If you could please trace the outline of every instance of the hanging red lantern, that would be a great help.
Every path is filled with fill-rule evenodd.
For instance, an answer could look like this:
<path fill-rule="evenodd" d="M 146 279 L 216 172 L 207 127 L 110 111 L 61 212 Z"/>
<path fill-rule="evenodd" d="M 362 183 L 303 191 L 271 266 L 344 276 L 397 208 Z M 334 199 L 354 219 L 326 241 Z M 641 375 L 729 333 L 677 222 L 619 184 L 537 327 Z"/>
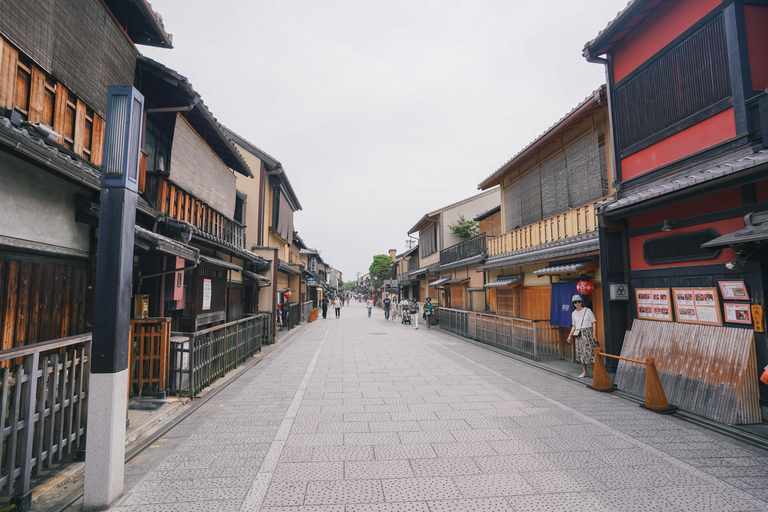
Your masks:
<path fill-rule="evenodd" d="M 586 296 L 591 295 L 594 289 L 593 285 L 590 281 L 582 280 L 577 283 L 576 287 L 579 294 Z"/>
<path fill-rule="evenodd" d="M 286 290 L 284 293 L 285 298 L 288 299 L 291 297 L 292 293 L 290 290 Z"/>

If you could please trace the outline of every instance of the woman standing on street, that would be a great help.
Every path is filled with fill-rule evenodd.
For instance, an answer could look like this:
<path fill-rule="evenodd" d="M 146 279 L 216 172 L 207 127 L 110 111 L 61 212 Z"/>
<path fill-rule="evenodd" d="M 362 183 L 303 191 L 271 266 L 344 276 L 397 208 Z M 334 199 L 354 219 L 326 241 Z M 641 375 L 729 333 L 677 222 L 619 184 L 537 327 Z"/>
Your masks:
<path fill-rule="evenodd" d="M 371 298 L 368 298 L 366 302 L 366 306 L 368 310 L 368 317 L 371 317 L 373 302 Z"/>
<path fill-rule="evenodd" d="M 572 303 L 575 309 L 572 313 L 572 328 L 566 342 L 571 343 L 575 338 L 576 344 L 576 360 L 581 364 L 583 371 L 579 378 L 588 377 L 588 369 L 587 365 L 594 363 L 594 348 L 598 346 L 596 334 L 596 319 L 591 309 L 584 307 L 583 298 L 577 294 L 572 296 Z"/>
<path fill-rule="evenodd" d="M 342 304 L 339 296 L 336 296 L 334 300 L 334 307 L 335 309 L 336 319 L 340 319 L 340 312 Z"/>

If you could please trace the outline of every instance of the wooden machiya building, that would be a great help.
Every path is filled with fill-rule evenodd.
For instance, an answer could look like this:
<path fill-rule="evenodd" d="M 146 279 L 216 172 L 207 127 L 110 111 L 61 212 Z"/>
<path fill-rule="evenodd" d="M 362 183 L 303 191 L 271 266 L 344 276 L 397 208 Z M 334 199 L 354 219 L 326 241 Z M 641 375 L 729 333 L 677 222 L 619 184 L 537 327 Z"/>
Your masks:
<path fill-rule="evenodd" d="M 610 194 L 612 171 L 606 88 L 601 86 L 565 116 L 478 185 L 481 190 L 501 186 L 501 203 L 496 228 L 498 236 L 487 239 L 487 258 L 479 268 L 485 276 L 487 311 L 540 333 L 524 343 L 536 345 L 535 351 L 516 347 L 520 354 L 539 359 L 549 357 L 574 359 L 573 347 L 564 343 L 571 325 L 572 298 L 580 281 L 590 282 L 594 293 L 585 296 L 585 303 L 592 308 L 598 321 L 598 339 L 603 340 L 603 314 L 599 256 L 600 243 L 595 205 Z M 485 220 L 493 231 L 493 214 Z"/>
<path fill-rule="evenodd" d="M 757 382 L 758 373 L 768 362 L 768 347 L 763 322 L 766 280 L 765 213 L 768 209 L 768 94 L 768 5 L 763 1 L 678 0 L 634 0 L 583 50 L 587 60 L 606 65 L 616 176 L 615 195 L 599 205 L 602 286 L 622 287 L 628 294 L 622 302 L 602 295 L 610 352 L 655 357 L 670 403 L 728 424 L 760 422 L 760 405 L 768 404 L 768 387 Z M 620 362 L 616 380 L 623 389 L 631 389 L 635 368 Z"/>
<path fill-rule="evenodd" d="M 98 204 L 108 84 L 133 84 L 138 44 L 171 48 L 171 41 L 161 22 L 145 1 L 87 0 L 58 1 L 29 0 L 0 2 L 0 229 L 0 348 L 6 349 L 89 332 L 92 321 L 93 277 L 95 270 L 96 231 L 88 220 Z M 148 215 L 153 207 L 140 200 L 139 211 Z M 191 258 L 194 251 L 179 250 Z M 89 34 L 75 38 L 71 34 Z"/>

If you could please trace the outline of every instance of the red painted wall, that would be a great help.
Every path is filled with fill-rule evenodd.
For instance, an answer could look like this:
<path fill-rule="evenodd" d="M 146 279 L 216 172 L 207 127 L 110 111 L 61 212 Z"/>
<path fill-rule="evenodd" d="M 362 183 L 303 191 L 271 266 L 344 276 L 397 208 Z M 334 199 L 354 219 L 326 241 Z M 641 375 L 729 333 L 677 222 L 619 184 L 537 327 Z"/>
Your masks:
<path fill-rule="evenodd" d="M 634 177 L 714 145 L 735 136 L 736 132 L 733 109 L 728 109 L 687 129 L 677 133 L 649 147 L 635 153 L 621 160 L 622 180 L 626 180 Z"/>
<path fill-rule="evenodd" d="M 721 0 L 666 0 L 614 47 L 612 52 L 614 81 L 618 82 L 623 78 L 707 14 L 722 3 Z"/>
<path fill-rule="evenodd" d="M 674 221 L 729 209 L 737 207 L 742 205 L 741 188 L 733 188 L 724 191 L 684 201 L 663 206 L 628 218 L 628 226 L 630 230 L 661 224 L 666 220 Z"/>
<path fill-rule="evenodd" d="M 724 264 L 734 259 L 736 255 L 732 249 L 723 249 L 716 259 L 701 260 L 689 262 L 673 263 L 658 265 L 650 265 L 643 259 L 643 243 L 649 239 L 662 237 L 710 228 L 717 230 L 721 234 L 726 234 L 744 228 L 743 216 L 739 216 L 734 218 L 677 229 L 670 232 L 661 232 L 648 235 L 633 237 L 629 239 L 630 257 L 630 266 L 632 270 L 656 269 L 668 267 L 680 267 L 715 264 L 720 263 Z"/>
<path fill-rule="evenodd" d="M 751 75 L 752 89 L 760 92 L 768 87 L 768 55 L 766 51 L 768 48 L 768 6 L 748 5 L 744 5 L 745 20 L 748 51 Z"/>

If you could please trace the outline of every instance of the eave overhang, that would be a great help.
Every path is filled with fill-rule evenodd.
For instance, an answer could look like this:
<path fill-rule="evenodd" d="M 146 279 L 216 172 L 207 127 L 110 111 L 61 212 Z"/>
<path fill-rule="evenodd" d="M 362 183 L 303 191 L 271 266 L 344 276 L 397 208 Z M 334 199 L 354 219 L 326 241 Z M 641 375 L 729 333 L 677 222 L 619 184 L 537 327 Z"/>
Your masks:
<path fill-rule="evenodd" d="M 199 136 L 206 142 L 211 149 L 228 167 L 245 176 L 253 178 L 253 173 L 230 139 L 226 136 L 224 128 L 216 119 L 203 102 L 186 77 L 158 62 L 139 54 L 137 61 L 136 85 L 151 104 L 155 96 L 163 98 L 159 101 L 173 101 L 173 104 L 167 104 L 157 105 L 161 108 L 187 106 L 186 119 Z M 145 73 L 158 79 L 152 81 L 143 74 Z M 155 86 L 164 89 L 160 91 L 154 89 Z"/>
<path fill-rule="evenodd" d="M 477 268 L 481 271 L 508 268 L 512 268 L 535 263 L 565 259 L 571 259 L 578 256 L 590 256 L 599 252 L 599 232 L 594 232 L 589 234 L 525 250 L 499 256 L 486 260 L 483 266 Z"/>
<path fill-rule="evenodd" d="M 662 3 L 662 0 L 630 0 L 626 7 L 621 11 L 617 15 L 594 39 L 586 43 L 583 49 L 583 56 L 589 61 L 595 61 L 608 52 L 622 39 L 638 25 L 657 7 Z"/>
<path fill-rule="evenodd" d="M 409 235 L 412 233 L 424 230 L 432 224 L 439 222 L 439 213 L 435 214 L 427 214 L 422 217 L 407 233 Z"/>
<path fill-rule="evenodd" d="M 173 36 L 166 32 L 162 16 L 153 10 L 150 4 L 145 0 L 120 1 L 116 0 L 103 0 L 112 13 L 112 14 L 134 44 L 164 48 L 168 49 L 173 48 L 172 42 Z"/>

